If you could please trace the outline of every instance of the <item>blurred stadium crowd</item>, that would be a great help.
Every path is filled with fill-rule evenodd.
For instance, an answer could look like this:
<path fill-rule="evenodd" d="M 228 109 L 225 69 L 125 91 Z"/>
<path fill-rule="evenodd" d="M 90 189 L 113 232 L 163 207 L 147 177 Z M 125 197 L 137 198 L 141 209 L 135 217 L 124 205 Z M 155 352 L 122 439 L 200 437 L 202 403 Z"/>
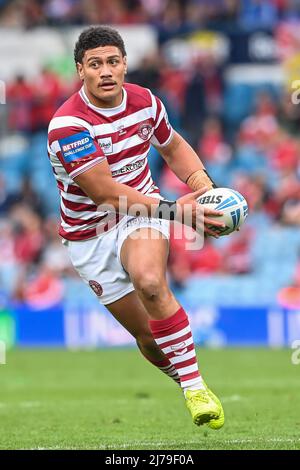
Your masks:
<path fill-rule="evenodd" d="M 218 186 L 230 186 L 243 193 L 248 201 L 250 211 L 249 222 L 240 232 L 220 240 L 207 239 L 201 252 L 184 250 L 185 241 L 172 238 L 169 268 L 170 279 L 176 289 L 191 289 L 202 301 L 224 303 L 229 302 L 268 304 L 278 301 L 285 305 L 300 304 L 300 233 L 300 105 L 292 101 L 290 88 L 266 83 L 243 86 L 226 81 L 226 68 L 209 53 L 195 57 L 190 67 L 177 67 L 168 63 L 162 53 L 164 40 L 209 26 L 225 31 L 233 25 L 246 30 L 254 28 L 274 29 L 283 21 L 297 21 L 300 17 L 300 2 L 291 0 L 258 0 L 174 1 L 152 0 L 48 0 L 10 1 L 0 0 L 0 26 L 32 28 L 43 25 L 55 26 L 97 23 L 124 24 L 148 23 L 156 28 L 160 45 L 157 53 L 145 57 L 140 67 L 130 72 L 126 79 L 150 88 L 165 102 L 172 125 L 194 146 Z M 63 280 L 75 276 L 57 233 L 59 214 L 57 191 L 46 154 L 47 126 L 57 107 L 81 85 L 74 74 L 73 80 L 67 80 L 46 65 L 33 80 L 20 74 L 7 84 L 7 103 L 5 107 L 5 124 L 0 127 L 0 291 L 11 298 L 39 304 L 55 301 L 63 296 Z M 189 190 L 172 174 L 153 148 L 150 159 L 154 179 L 166 197 L 173 199 Z"/>
<path fill-rule="evenodd" d="M 166 0 L 0 0 L 1 15 L 0 24 L 9 27 L 13 26 L 32 27 L 44 25 L 81 25 L 98 23 L 115 24 L 127 24 L 150 23 L 162 30 L 168 31 L 172 34 L 189 30 L 194 27 L 207 26 L 218 23 L 222 27 L 232 23 L 240 25 L 244 28 L 274 27 L 278 20 L 295 18 L 299 18 L 300 8 L 298 0 Z"/>

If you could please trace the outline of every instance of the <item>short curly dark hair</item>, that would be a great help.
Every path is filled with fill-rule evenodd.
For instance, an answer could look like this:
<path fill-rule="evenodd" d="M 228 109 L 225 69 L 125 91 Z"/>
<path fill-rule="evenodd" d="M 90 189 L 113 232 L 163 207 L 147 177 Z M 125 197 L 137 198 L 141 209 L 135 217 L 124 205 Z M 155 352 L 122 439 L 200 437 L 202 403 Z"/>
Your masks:
<path fill-rule="evenodd" d="M 74 57 L 75 63 L 82 63 L 83 58 L 86 50 L 93 49 L 98 47 L 107 46 L 116 46 L 121 52 L 123 57 L 126 56 L 126 52 L 123 40 L 118 31 L 114 29 L 107 26 L 91 26 L 83 31 L 80 35 L 75 45 L 74 52 Z"/>

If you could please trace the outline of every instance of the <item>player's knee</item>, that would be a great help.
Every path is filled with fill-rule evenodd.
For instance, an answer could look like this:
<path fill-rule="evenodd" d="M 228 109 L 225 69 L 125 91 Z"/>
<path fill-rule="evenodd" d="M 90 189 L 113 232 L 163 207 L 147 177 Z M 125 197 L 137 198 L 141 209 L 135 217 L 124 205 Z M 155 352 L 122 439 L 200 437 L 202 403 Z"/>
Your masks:
<path fill-rule="evenodd" d="M 165 280 L 161 276 L 157 276 L 153 273 L 144 273 L 136 277 L 134 281 L 135 287 L 143 296 L 150 300 L 154 300 L 160 297 L 166 288 L 165 284 Z"/>

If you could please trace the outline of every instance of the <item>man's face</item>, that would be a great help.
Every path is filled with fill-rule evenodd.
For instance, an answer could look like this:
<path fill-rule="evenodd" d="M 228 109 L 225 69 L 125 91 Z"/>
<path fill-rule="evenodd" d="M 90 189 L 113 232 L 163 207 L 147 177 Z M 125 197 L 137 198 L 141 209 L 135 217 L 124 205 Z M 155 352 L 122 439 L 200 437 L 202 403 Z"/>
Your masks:
<path fill-rule="evenodd" d="M 123 57 L 119 49 L 115 46 L 104 46 L 86 50 L 81 64 L 77 62 L 77 69 L 80 77 L 84 82 L 85 91 L 92 104 L 105 108 L 117 107 L 122 101 L 122 87 L 127 66 L 126 63 L 126 57 Z"/>

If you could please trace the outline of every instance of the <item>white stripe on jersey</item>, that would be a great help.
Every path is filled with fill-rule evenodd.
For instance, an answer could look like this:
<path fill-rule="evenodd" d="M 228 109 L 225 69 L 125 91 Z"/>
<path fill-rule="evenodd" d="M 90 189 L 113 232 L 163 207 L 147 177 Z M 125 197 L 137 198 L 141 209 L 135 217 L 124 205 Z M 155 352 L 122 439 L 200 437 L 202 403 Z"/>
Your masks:
<path fill-rule="evenodd" d="M 77 195 L 66 192 L 62 190 L 60 190 L 61 194 L 67 201 L 74 202 L 80 204 L 95 205 L 94 203 L 89 197 L 85 196 Z"/>
<path fill-rule="evenodd" d="M 136 157 L 131 157 L 125 158 L 115 163 L 110 163 L 110 168 L 111 172 L 121 169 L 126 166 L 129 165 L 139 163 L 137 162 L 142 161 L 147 157 L 148 151 L 147 151 L 143 153 L 135 156 Z"/>
<path fill-rule="evenodd" d="M 164 106 L 162 104 L 162 108 L 161 110 L 156 124 L 154 128 L 157 129 L 159 126 L 162 120 L 165 115 L 166 111 Z"/>
<path fill-rule="evenodd" d="M 151 173 L 150 168 L 142 182 L 137 186 L 134 186 L 134 189 L 139 190 L 143 187 L 149 178 L 150 176 L 151 178 Z M 152 178 L 151 179 L 152 181 Z"/>
<path fill-rule="evenodd" d="M 49 158 L 52 165 L 52 166 L 55 170 L 54 177 L 55 175 L 56 180 L 64 184 L 65 185 L 74 184 L 74 182 L 72 178 L 67 174 L 62 164 L 59 159 L 53 152 L 49 152 Z"/>
<path fill-rule="evenodd" d="M 108 123 L 96 125 L 94 126 L 95 136 L 102 135 L 111 134 L 117 132 L 121 126 L 125 130 L 126 128 L 148 119 L 153 118 L 153 111 L 151 107 L 148 107 L 143 109 L 122 118 L 117 120 L 112 123 Z M 141 141 L 139 138 L 139 144 Z"/>
<path fill-rule="evenodd" d="M 78 219 L 80 214 L 80 219 L 85 220 L 89 220 L 91 217 L 91 212 L 89 211 L 74 211 L 66 207 L 62 199 L 61 201 L 61 208 L 66 216 L 68 217 L 72 217 L 73 218 Z M 96 212 L 92 212 L 93 219 L 94 218 L 99 217 L 105 215 L 106 213 L 107 212 L 94 211 Z"/>
<path fill-rule="evenodd" d="M 105 160 L 105 157 L 99 157 L 93 160 L 92 161 L 80 166 L 80 168 L 76 169 L 69 174 L 70 178 L 74 178 L 84 172 L 101 162 Z"/>
<path fill-rule="evenodd" d="M 61 117 L 54 117 L 51 121 L 48 130 L 49 133 L 53 130 L 67 127 L 71 126 L 79 127 L 83 127 L 87 129 L 90 133 L 93 138 L 95 136 L 93 126 L 84 120 L 73 116 L 63 116 Z"/>
<path fill-rule="evenodd" d="M 105 218 L 99 222 L 95 223 L 88 222 L 87 224 L 82 225 L 70 226 L 68 223 L 67 225 L 61 216 L 61 225 L 62 227 L 66 232 L 73 233 L 81 232 L 87 230 L 93 229 L 97 229 L 97 233 L 101 233 L 101 227 L 105 226 L 108 223 L 112 224 L 112 221 L 116 220 L 117 214 L 114 212 L 115 213 L 109 212 Z M 110 226 L 112 227 L 114 224 Z"/>
<path fill-rule="evenodd" d="M 147 165 L 148 163 L 146 158 L 141 168 L 136 169 L 138 170 L 132 171 L 124 175 L 115 176 L 114 178 L 120 183 L 130 182 L 131 181 L 141 174 Z M 146 183 L 145 179 L 144 177 L 144 180 Z"/>
<path fill-rule="evenodd" d="M 153 183 L 153 181 L 151 177 L 149 183 L 140 191 L 144 194 L 146 194 L 148 190 L 149 190 Z"/>
<path fill-rule="evenodd" d="M 79 231 L 83 231 L 88 229 L 94 229 L 100 227 L 101 224 L 105 225 L 106 222 L 103 222 L 101 221 L 97 223 L 91 224 L 91 222 L 86 223 L 88 224 L 81 225 L 71 226 L 64 221 L 62 217 L 61 218 L 61 225 L 62 227 L 66 232 L 75 233 Z"/>
<path fill-rule="evenodd" d="M 152 103 L 152 107 L 154 116 L 156 116 L 157 110 L 157 102 L 155 97 L 151 91 L 150 89 L 147 89 L 150 94 Z M 163 107 L 163 103 L 161 103 L 162 105 Z"/>
<path fill-rule="evenodd" d="M 49 150 L 51 153 L 55 153 L 54 154 L 57 159 L 56 154 L 56 153 L 61 151 L 61 148 L 59 142 L 56 140 L 55 142 L 54 140 L 50 146 L 49 145 L 48 143 Z M 58 119 L 57 117 L 56 119 Z"/>

